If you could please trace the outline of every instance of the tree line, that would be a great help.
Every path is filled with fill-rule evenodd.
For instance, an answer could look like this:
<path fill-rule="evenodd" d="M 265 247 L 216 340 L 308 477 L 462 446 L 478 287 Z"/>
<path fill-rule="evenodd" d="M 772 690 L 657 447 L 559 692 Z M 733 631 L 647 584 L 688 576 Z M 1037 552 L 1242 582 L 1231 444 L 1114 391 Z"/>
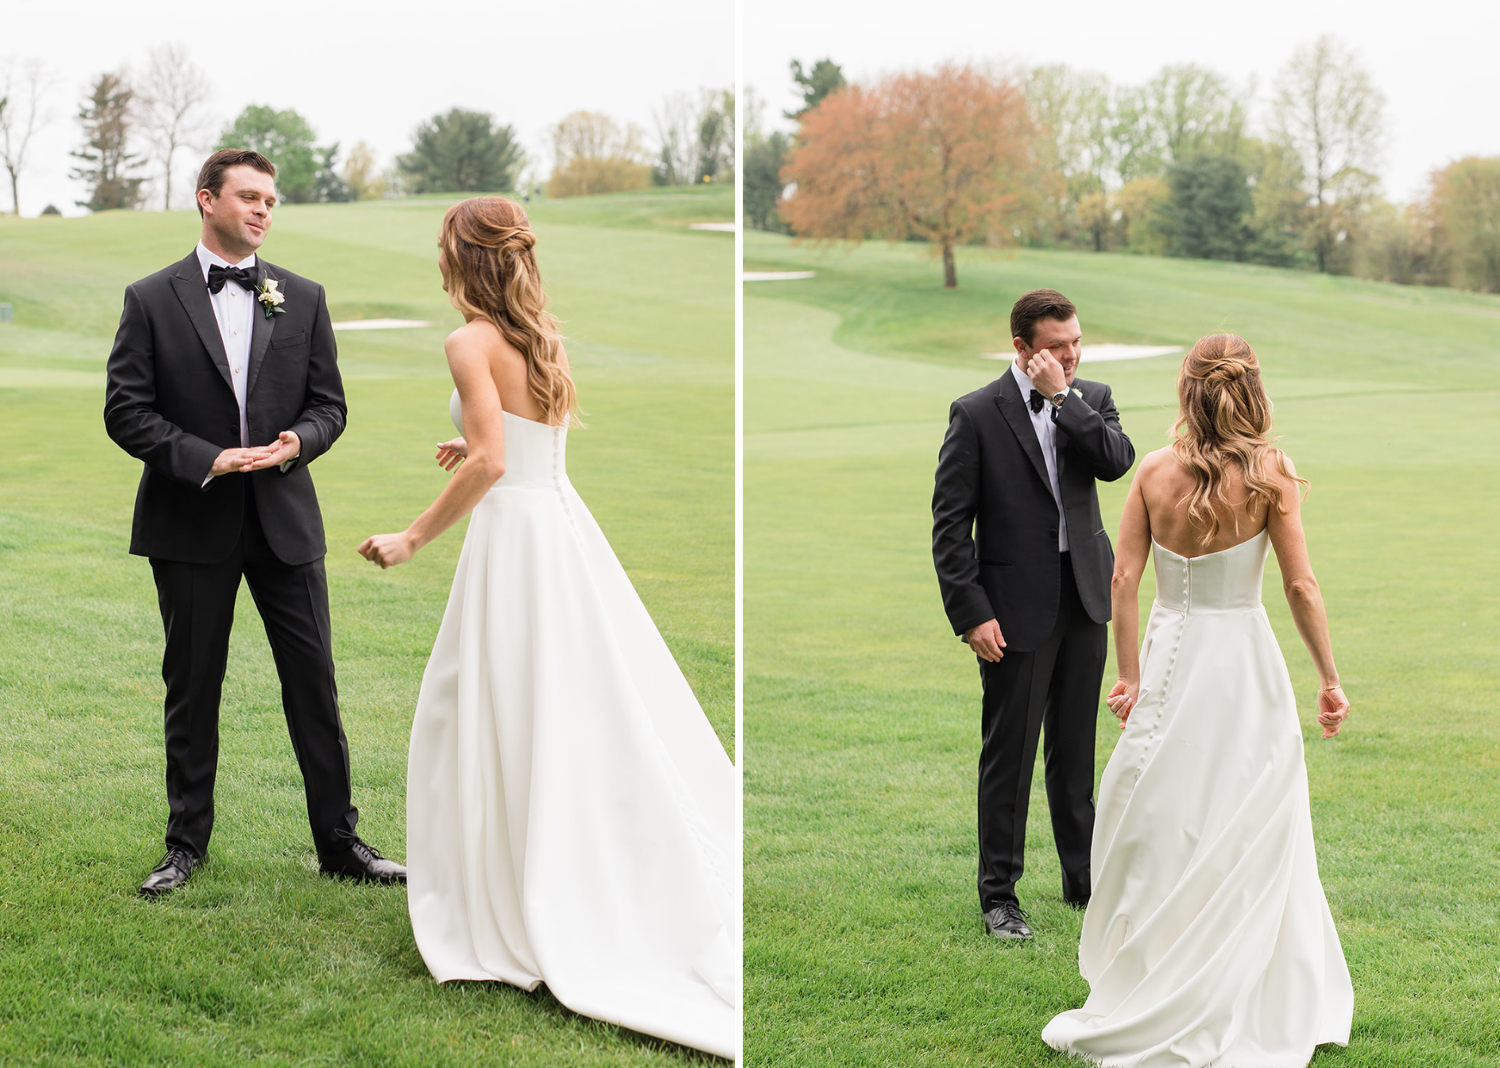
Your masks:
<path fill-rule="evenodd" d="M 278 192 L 286 203 L 335 202 L 422 193 L 502 191 L 566 196 L 734 180 L 734 93 L 709 90 L 669 95 L 654 111 L 654 137 L 603 112 L 580 111 L 567 115 L 550 130 L 554 166 L 544 181 L 512 125 L 500 122 L 491 113 L 456 107 L 425 120 L 413 131 L 410 149 L 382 169 L 370 144 L 357 142 L 340 162 L 340 142 L 321 143 L 311 124 L 298 111 L 251 104 L 215 132 L 208 108 L 211 85 L 180 45 L 157 45 L 142 69 L 104 72 L 93 79 L 74 116 L 81 135 L 70 177 L 82 183 L 87 195 L 75 203 L 91 211 L 140 209 L 151 190 L 153 203 L 168 211 L 173 201 L 174 167 L 181 168 L 184 153 L 231 147 L 257 150 L 278 166 Z M 0 62 L 0 155 L 9 179 L 12 213 L 19 215 L 19 183 L 32 158 L 35 135 L 51 121 L 45 99 L 52 87 L 42 62 L 34 60 Z M 50 204 L 44 214 L 60 213 Z"/>
<path fill-rule="evenodd" d="M 927 241 L 944 264 L 945 285 L 956 286 L 955 246 L 974 245 L 1070 248 L 1251 262 L 1394 281 L 1500 291 L 1500 159 L 1465 158 L 1433 172 L 1426 194 L 1407 206 L 1385 200 L 1376 175 L 1387 141 L 1383 96 L 1354 52 L 1328 34 L 1297 48 L 1271 85 L 1269 112 L 1259 124 L 1250 121 L 1251 91 L 1196 63 L 1166 66 L 1143 85 L 1114 85 L 1103 75 L 1058 65 L 1000 71 L 948 63 L 934 72 L 897 74 L 868 85 L 848 84 L 831 58 L 790 70 L 804 106 L 785 115 L 797 123 L 796 134 L 762 131 L 752 104 L 744 161 L 745 216 L 750 225 L 815 240 L 858 241 L 873 238 Z"/>

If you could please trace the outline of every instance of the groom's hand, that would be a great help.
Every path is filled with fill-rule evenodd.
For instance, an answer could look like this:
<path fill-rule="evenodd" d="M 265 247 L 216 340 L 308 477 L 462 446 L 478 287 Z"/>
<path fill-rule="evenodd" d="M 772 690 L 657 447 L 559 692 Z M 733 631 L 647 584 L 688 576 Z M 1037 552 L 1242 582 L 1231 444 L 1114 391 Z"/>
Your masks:
<path fill-rule="evenodd" d="M 223 450 L 215 460 L 210 471 L 210 478 L 232 473 L 253 471 L 264 465 L 261 461 L 270 454 L 271 446 L 249 448 L 232 448 Z"/>
<path fill-rule="evenodd" d="M 990 662 L 997 662 L 1003 658 L 1006 643 L 996 620 L 992 619 L 964 632 L 964 639 L 981 659 Z"/>
<path fill-rule="evenodd" d="M 1050 350 L 1043 348 L 1036 351 L 1029 357 L 1026 368 L 1023 369 L 1035 388 L 1049 398 L 1067 387 L 1066 374 L 1060 361 L 1055 358 Z"/>
<path fill-rule="evenodd" d="M 295 459 L 300 453 L 300 437 L 293 431 L 284 431 L 279 434 L 277 441 L 263 448 L 263 455 L 247 470 L 258 470 L 280 465 Z"/>

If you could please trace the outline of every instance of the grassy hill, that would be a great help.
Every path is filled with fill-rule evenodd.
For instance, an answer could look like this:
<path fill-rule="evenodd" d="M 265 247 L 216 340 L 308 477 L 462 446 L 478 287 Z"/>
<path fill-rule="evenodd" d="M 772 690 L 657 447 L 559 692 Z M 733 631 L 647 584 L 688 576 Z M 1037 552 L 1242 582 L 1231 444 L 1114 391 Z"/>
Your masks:
<path fill-rule="evenodd" d="M 1313 484 L 1303 515 L 1353 716 L 1340 739 L 1322 743 L 1311 721 L 1316 675 L 1291 623 L 1272 558 L 1264 597 L 1300 697 L 1321 873 L 1354 979 L 1356 1006 L 1351 1046 L 1319 1052 L 1315 1065 L 1500 1066 L 1500 978 L 1494 956 L 1500 877 L 1495 781 L 1500 768 L 1500 409 L 1500 299 L 1230 264 L 1081 253 L 960 253 L 958 291 L 942 291 L 940 269 L 911 244 L 822 251 L 767 234 L 747 234 L 746 270 L 817 271 L 814 279 L 745 285 L 745 806 L 747 1063 L 763 1065 L 1064 1065 L 1038 1036 L 1052 1014 L 1081 1004 L 1088 990 L 1076 971 L 1080 916 L 1063 906 L 1040 769 L 1034 777 L 1022 902 L 1034 917 L 1035 943 L 1007 948 L 985 935 L 974 890 L 979 688 L 974 660 L 954 639 L 943 615 L 929 552 L 932 476 L 951 400 L 997 377 L 1006 365 L 979 356 L 1009 350 L 1008 310 L 1021 291 L 1051 285 L 1079 304 L 1085 340 L 1186 345 L 1218 329 L 1242 333 L 1260 354 L 1283 445 Z M 1109 381 L 1139 455 L 1165 445 L 1180 357 L 1084 365 L 1081 376 Z M 1100 772 L 1119 733 L 1101 703 L 1096 764 Z M 1112 538 L 1129 478 L 1100 489 Z"/>
<path fill-rule="evenodd" d="M 0 1063 L 242 1065 L 652 1064 L 698 1060 L 698 1055 L 570 1014 L 549 997 L 495 984 L 434 985 L 412 944 L 404 892 L 341 885 L 319 877 L 268 648 L 248 596 L 240 598 L 224 700 L 216 828 L 208 865 L 168 900 L 143 903 L 132 892 L 162 853 L 161 626 L 148 565 L 125 552 L 139 466 L 106 439 L 102 426 L 103 372 L 126 284 L 188 254 L 199 234 L 197 213 L 110 213 L 83 219 L 0 220 L 0 300 L 14 303 L 16 320 L 0 328 L 0 612 Z M 688 221 L 732 218 L 732 190 L 715 188 L 538 202 L 531 206 L 543 276 L 564 326 L 589 429 L 570 435 L 570 474 L 625 565 L 728 748 L 733 751 L 733 243 L 730 235 L 688 230 Z M 339 334 L 350 413 L 347 433 L 313 468 L 327 525 L 335 655 L 363 835 L 393 857 L 404 856 L 405 749 L 418 686 L 450 585 L 463 531 L 452 531 L 403 568 L 381 573 L 353 551 L 368 533 L 400 529 L 434 498 L 447 477 L 432 460 L 432 444 L 451 436 L 443 336 L 461 322 L 439 287 L 435 241 L 448 198 L 278 208 L 265 258 L 325 284 L 334 318 L 403 317 L 435 321 L 433 328 Z"/>

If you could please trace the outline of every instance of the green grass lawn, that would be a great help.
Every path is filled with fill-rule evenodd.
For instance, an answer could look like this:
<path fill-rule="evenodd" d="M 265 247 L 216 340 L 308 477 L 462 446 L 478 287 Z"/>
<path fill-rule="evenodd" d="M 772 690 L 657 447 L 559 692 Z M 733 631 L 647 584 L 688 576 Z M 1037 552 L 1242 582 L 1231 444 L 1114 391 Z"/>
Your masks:
<path fill-rule="evenodd" d="M 345 885 L 319 877 L 268 648 L 248 594 L 241 596 L 224 696 L 216 829 L 207 866 L 165 901 L 142 902 L 133 891 L 162 853 L 161 628 L 148 563 L 126 553 L 139 465 L 109 442 L 102 427 L 104 368 L 126 284 L 189 253 L 199 222 L 191 212 L 0 221 L 0 300 L 14 303 L 17 320 L 0 328 L 0 754 L 0 1064 L 125 1065 L 648 1065 L 712 1059 L 569 1013 L 550 997 L 497 984 L 433 984 L 412 942 L 403 890 Z M 733 244 L 730 235 L 689 231 L 688 221 L 732 218 L 732 189 L 541 201 L 531 206 L 543 274 L 565 330 L 589 429 L 570 435 L 570 472 L 678 658 L 726 747 L 733 752 Z M 452 435 L 442 338 L 461 321 L 439 288 L 435 241 L 448 198 L 278 208 L 266 258 L 325 283 L 334 319 L 388 316 L 435 320 L 432 328 L 339 335 L 350 412 L 347 433 L 313 468 L 328 529 L 335 654 L 363 836 L 393 857 L 404 856 L 406 743 L 418 685 L 451 583 L 463 530 L 448 533 L 405 567 L 381 573 L 353 551 L 368 533 L 400 529 L 434 498 L 448 476 L 432 462 L 433 444 Z"/>
<path fill-rule="evenodd" d="M 753 1065 L 1058 1065 L 1069 1062 L 1039 1040 L 1046 1021 L 1087 997 L 1076 959 L 1081 916 L 1064 907 L 1039 767 L 1033 782 L 1027 875 L 1018 887 L 1038 935 L 1031 944 L 1005 946 L 985 935 L 974 890 L 979 673 L 945 622 L 929 553 L 932 476 L 950 402 L 1005 370 L 979 354 L 1009 349 L 1008 308 L 1027 288 L 1057 287 L 1079 304 L 1085 340 L 1187 345 L 1209 331 L 1240 332 L 1259 353 L 1283 444 L 1312 483 L 1304 518 L 1353 715 L 1341 738 L 1322 743 L 1312 719 L 1316 676 L 1291 623 L 1272 557 L 1264 597 L 1300 697 L 1322 878 L 1352 973 L 1357 1004 L 1349 1048 L 1324 1047 L 1317 1066 L 1500 1066 L 1500 801 L 1500 538 L 1500 298 L 1391 286 L 1241 265 L 1080 253 L 959 253 L 959 291 L 943 292 L 940 268 L 912 244 L 823 251 L 757 232 L 746 237 L 746 270 L 816 270 L 816 279 L 745 284 L 745 682 L 746 1062 Z M 1178 356 L 1084 366 L 1083 376 L 1109 381 L 1139 455 L 1166 443 Z M 1101 771 L 1119 732 L 1101 702 L 1096 768 Z M 1112 537 L 1129 478 L 1100 489 Z"/>

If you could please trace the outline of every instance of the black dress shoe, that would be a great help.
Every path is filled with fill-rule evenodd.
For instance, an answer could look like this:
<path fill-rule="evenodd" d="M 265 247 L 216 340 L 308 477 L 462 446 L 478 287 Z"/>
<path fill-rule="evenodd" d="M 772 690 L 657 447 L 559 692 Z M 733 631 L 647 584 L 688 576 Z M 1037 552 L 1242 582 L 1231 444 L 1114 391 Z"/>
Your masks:
<path fill-rule="evenodd" d="M 1001 903 L 985 912 L 984 917 L 989 934 L 996 938 L 1012 940 L 1024 940 L 1033 938 L 1033 933 L 1027 924 L 1025 914 L 1015 901 L 1002 901 Z"/>
<path fill-rule="evenodd" d="M 186 882 L 190 873 L 199 862 L 199 858 L 187 850 L 174 846 L 169 848 L 165 856 L 140 887 L 139 894 L 149 898 L 166 894 Z"/>
<path fill-rule="evenodd" d="M 376 850 L 356 836 L 351 836 L 343 841 L 345 847 L 342 851 L 319 853 L 321 873 L 335 877 L 355 879 L 360 882 L 378 882 L 388 884 L 406 884 L 406 870 L 404 866 L 386 859 Z"/>

